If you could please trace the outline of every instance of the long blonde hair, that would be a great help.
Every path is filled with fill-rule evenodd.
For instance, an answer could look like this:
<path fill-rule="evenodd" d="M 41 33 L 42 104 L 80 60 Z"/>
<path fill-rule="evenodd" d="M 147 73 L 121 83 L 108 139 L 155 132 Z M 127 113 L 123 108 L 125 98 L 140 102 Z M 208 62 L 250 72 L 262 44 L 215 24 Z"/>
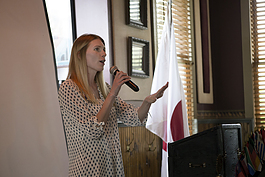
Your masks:
<path fill-rule="evenodd" d="M 84 34 L 75 40 L 75 41 L 72 48 L 69 66 L 69 70 L 68 74 L 67 79 L 70 79 L 76 83 L 79 88 L 81 92 L 81 95 L 87 100 L 93 103 L 96 103 L 96 99 L 92 93 L 91 88 L 88 82 L 87 68 L 86 57 L 86 51 L 91 41 L 95 40 L 96 39 L 100 39 L 105 46 L 105 43 L 103 39 L 99 36 L 92 34 Z M 96 73 L 95 80 L 97 84 L 98 84 L 104 98 L 106 98 L 109 92 L 109 90 L 104 80 L 103 73 L 103 71 L 101 71 Z"/>

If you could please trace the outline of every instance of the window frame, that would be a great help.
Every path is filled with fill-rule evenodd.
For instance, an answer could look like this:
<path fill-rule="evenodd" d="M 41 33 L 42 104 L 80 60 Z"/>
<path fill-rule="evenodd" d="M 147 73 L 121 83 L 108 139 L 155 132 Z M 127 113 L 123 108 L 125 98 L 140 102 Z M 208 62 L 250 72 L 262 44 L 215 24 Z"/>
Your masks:
<path fill-rule="evenodd" d="M 263 40 L 265 40 L 265 35 L 262 33 L 265 33 L 265 26 L 264 28 L 265 19 L 265 1 L 263 0 L 251 0 L 250 2 L 251 34 L 251 54 L 252 74 L 253 94 L 254 114 L 254 118 L 255 124 L 257 128 L 264 127 L 265 125 L 265 94 L 264 96 L 265 88 L 264 86 L 265 82 L 265 53 L 264 55 L 265 50 L 265 46 Z M 264 10 L 262 10 L 263 14 L 263 15 L 259 14 L 261 13 L 262 6 Z M 262 17 L 264 18 L 263 20 L 262 20 L 261 16 Z M 260 4 L 262 4 L 261 6 L 260 8 Z M 259 30 L 263 29 L 263 31 Z"/>

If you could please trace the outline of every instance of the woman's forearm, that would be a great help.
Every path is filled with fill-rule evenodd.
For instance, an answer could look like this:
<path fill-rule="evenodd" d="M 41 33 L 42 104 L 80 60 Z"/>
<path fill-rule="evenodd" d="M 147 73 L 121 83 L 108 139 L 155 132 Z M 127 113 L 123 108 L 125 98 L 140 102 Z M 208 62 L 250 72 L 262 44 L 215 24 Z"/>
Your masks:
<path fill-rule="evenodd" d="M 115 101 L 115 97 L 117 97 L 113 94 L 109 93 L 107 97 L 104 102 L 102 107 L 96 116 L 99 122 L 103 122 L 106 123 L 109 117 L 110 112 L 113 105 Z"/>
<path fill-rule="evenodd" d="M 168 81 L 164 86 L 160 88 L 157 92 L 146 97 L 143 102 L 141 106 L 139 107 L 138 112 L 138 116 L 141 121 L 142 122 L 147 116 L 149 110 L 152 103 L 156 102 L 156 100 L 162 97 L 164 92 L 168 87 Z"/>
<path fill-rule="evenodd" d="M 144 100 L 141 106 L 139 107 L 138 112 L 138 116 L 141 122 L 144 122 L 142 121 L 146 118 L 151 105 L 151 103 L 148 103 L 148 102 Z"/>

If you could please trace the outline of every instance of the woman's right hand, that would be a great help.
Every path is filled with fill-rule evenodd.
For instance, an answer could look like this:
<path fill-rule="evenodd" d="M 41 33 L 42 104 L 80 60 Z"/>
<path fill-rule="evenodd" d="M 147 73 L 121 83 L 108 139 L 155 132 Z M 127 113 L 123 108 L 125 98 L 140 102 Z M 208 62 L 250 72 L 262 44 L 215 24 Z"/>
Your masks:
<path fill-rule="evenodd" d="M 123 84 L 131 79 L 132 78 L 125 73 L 121 71 L 118 71 L 115 76 L 110 92 L 110 94 L 115 95 L 113 96 L 117 96 L 119 92 L 121 87 Z"/>
<path fill-rule="evenodd" d="M 108 120 L 110 112 L 115 100 L 115 98 L 118 94 L 122 85 L 126 82 L 130 80 L 131 78 L 125 73 L 121 71 L 120 71 L 116 73 L 113 83 L 111 87 L 111 89 L 100 110 L 96 116 L 97 117 L 99 122 L 104 122 L 105 124 Z"/>

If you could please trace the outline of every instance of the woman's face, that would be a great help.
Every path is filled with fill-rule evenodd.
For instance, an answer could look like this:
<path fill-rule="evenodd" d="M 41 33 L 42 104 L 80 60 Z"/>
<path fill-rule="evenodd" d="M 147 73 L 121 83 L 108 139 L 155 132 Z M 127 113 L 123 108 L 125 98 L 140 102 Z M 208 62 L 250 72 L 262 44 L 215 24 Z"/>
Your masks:
<path fill-rule="evenodd" d="M 86 62 L 87 60 L 88 73 L 96 72 L 101 71 L 104 69 L 105 62 L 105 58 L 106 54 L 105 51 L 105 47 L 101 40 L 100 39 L 96 39 L 92 41 L 91 41 L 86 51 Z"/>

